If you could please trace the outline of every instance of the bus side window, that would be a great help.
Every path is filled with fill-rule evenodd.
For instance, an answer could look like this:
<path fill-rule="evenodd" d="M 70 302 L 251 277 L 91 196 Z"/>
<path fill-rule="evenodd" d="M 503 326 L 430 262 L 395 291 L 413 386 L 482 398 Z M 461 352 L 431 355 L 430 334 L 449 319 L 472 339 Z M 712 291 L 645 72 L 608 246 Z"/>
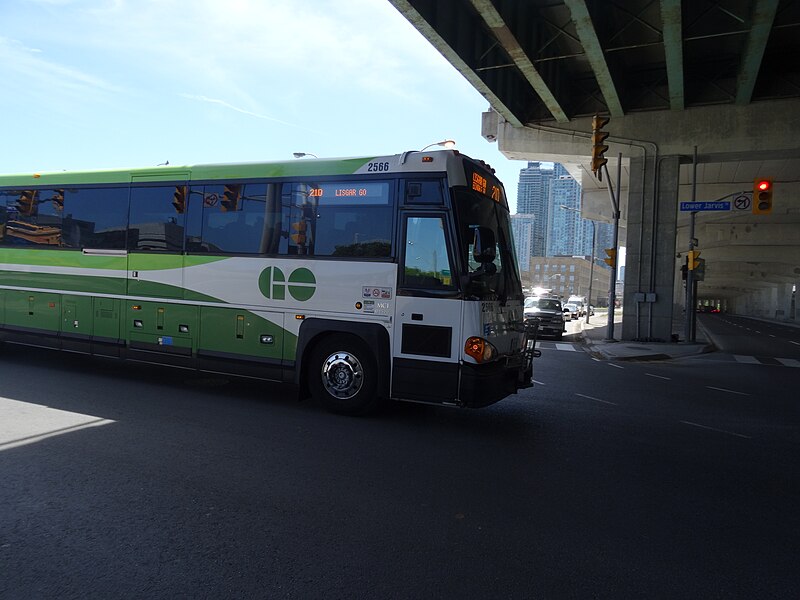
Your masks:
<path fill-rule="evenodd" d="M 411 287 L 444 289 L 454 287 L 447 244 L 444 229 L 444 223 L 442 217 L 408 217 L 406 221 L 406 231 L 404 261 L 401 285 Z"/>
<path fill-rule="evenodd" d="M 55 200 L 62 198 L 63 190 L 45 189 L 27 189 L 23 190 L 8 190 L 1 193 L 6 200 L 2 203 L 4 216 L 0 218 L 0 244 L 7 245 L 61 246 L 61 221 L 62 205 Z"/>
<path fill-rule="evenodd" d="M 152 251 L 178 253 L 183 250 L 185 211 L 178 210 L 174 204 L 176 185 L 145 185 L 132 185 L 130 199 L 130 219 L 127 244 L 129 251 Z"/>
<path fill-rule="evenodd" d="M 63 222 L 63 245 L 70 248 L 125 249 L 127 228 L 129 190 L 128 186 L 105 188 L 68 188 L 62 190 Z"/>
<path fill-rule="evenodd" d="M 193 253 L 250 254 L 276 254 L 280 238 L 280 196 L 278 192 L 279 184 L 253 183 L 232 183 L 227 183 L 193 187 L 190 195 L 189 214 L 187 225 L 187 252 Z"/>

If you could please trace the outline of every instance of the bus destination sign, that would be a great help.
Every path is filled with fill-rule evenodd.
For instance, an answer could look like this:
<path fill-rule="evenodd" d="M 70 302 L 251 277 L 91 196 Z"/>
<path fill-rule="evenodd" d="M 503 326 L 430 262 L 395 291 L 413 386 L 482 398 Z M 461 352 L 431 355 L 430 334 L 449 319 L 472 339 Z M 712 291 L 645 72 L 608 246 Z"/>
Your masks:
<path fill-rule="evenodd" d="M 501 202 L 503 196 L 502 189 L 498 183 L 491 181 L 483 175 L 474 171 L 472 173 L 471 186 L 473 190 L 481 194 L 489 197 L 496 202 Z"/>
<path fill-rule="evenodd" d="M 346 203 L 389 205 L 389 185 L 385 182 L 344 181 L 333 183 L 324 183 L 313 186 L 309 191 L 309 196 L 319 199 L 320 204 L 327 205 Z"/>

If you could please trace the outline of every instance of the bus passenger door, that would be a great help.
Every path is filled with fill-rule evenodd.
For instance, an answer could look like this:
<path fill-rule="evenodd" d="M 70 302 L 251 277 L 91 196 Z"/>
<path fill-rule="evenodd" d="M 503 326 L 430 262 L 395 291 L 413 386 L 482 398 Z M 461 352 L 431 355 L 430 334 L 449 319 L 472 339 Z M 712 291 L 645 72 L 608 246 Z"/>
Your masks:
<path fill-rule="evenodd" d="M 462 306 L 453 273 L 452 234 L 447 225 L 446 213 L 438 212 L 405 213 L 402 220 L 402 248 L 399 253 L 400 265 L 398 271 L 393 358 L 392 397 L 396 398 L 440 403 L 456 401 L 458 391 L 458 380 L 461 339 Z"/>

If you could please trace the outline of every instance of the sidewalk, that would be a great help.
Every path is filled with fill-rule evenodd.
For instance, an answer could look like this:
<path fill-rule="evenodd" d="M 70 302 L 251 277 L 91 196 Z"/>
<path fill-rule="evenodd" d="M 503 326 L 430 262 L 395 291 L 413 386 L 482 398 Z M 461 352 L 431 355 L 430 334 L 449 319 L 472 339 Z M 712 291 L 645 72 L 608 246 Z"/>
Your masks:
<path fill-rule="evenodd" d="M 591 354 L 598 358 L 605 360 L 626 361 L 653 361 L 684 357 L 713 351 L 714 348 L 698 321 L 696 335 L 696 342 L 692 343 L 682 342 L 637 342 L 620 340 L 622 315 L 621 310 L 615 310 L 614 333 L 615 340 L 606 340 L 607 330 L 607 313 L 598 312 L 591 318 L 588 325 L 582 317 L 582 331 L 579 335 Z M 683 318 L 681 314 L 680 321 L 673 324 L 673 331 L 683 331 Z"/>

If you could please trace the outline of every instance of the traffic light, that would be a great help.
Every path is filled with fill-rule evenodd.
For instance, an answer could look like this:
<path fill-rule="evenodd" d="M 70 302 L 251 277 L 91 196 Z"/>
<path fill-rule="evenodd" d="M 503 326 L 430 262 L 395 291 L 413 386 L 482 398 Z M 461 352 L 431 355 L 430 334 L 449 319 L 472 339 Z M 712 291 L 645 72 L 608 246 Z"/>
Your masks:
<path fill-rule="evenodd" d="M 611 267 L 612 269 L 616 267 L 616 258 L 617 252 L 616 248 L 610 248 L 605 250 L 608 257 L 603 259 L 605 263 Z"/>
<path fill-rule="evenodd" d="M 174 198 L 172 203 L 177 213 L 181 214 L 185 213 L 186 209 L 186 205 L 188 193 L 188 186 L 175 186 Z"/>
<path fill-rule="evenodd" d="M 591 170 L 600 181 L 602 181 L 602 167 L 607 164 L 608 160 L 603 155 L 610 148 L 603 143 L 610 134 L 601 129 L 608 124 L 610 118 L 594 115 L 592 122 L 592 149 Z"/>
<path fill-rule="evenodd" d="M 221 202 L 221 209 L 223 212 L 234 211 L 238 210 L 238 205 L 241 194 L 242 185 L 225 185 L 223 195 Z"/>
<path fill-rule="evenodd" d="M 772 209 L 773 184 L 771 179 L 757 179 L 754 181 L 752 213 L 757 214 L 765 215 L 771 213 Z"/>
<path fill-rule="evenodd" d="M 692 250 L 687 253 L 687 264 L 689 270 L 695 270 L 699 268 L 701 261 L 700 256 L 701 252 L 697 250 Z"/>
<path fill-rule="evenodd" d="M 57 189 L 53 191 L 52 201 L 53 207 L 55 210 L 60 212 L 63 211 L 64 205 L 64 189 Z"/>
<path fill-rule="evenodd" d="M 17 209 L 21 215 L 28 216 L 33 216 L 37 213 L 36 198 L 36 190 L 24 190 L 20 192 L 20 196 L 17 202 Z"/>
<path fill-rule="evenodd" d="M 290 234 L 290 238 L 295 245 L 300 246 L 304 246 L 306 243 L 307 222 L 303 221 L 298 221 L 291 224 L 292 233 Z"/>

